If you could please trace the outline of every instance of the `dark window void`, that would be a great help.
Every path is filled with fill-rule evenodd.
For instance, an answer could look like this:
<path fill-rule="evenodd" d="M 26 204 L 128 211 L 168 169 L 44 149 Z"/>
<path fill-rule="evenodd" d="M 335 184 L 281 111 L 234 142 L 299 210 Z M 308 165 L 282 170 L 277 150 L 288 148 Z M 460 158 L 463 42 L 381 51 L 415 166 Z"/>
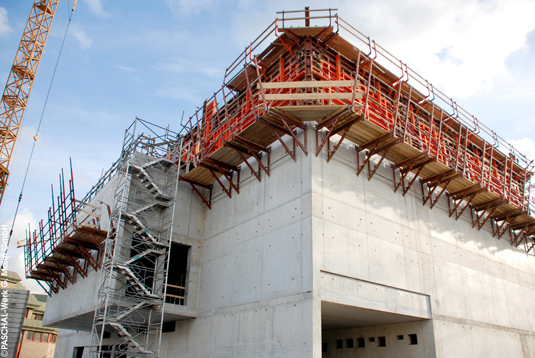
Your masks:
<path fill-rule="evenodd" d="M 323 342 L 322 345 L 322 352 L 328 352 L 328 344 L 327 342 Z"/>
<path fill-rule="evenodd" d="M 346 348 L 352 348 L 354 347 L 354 343 L 353 339 L 346 339 Z"/>
<path fill-rule="evenodd" d="M 343 340 L 336 340 L 336 349 L 342 349 L 343 347 Z"/>
<path fill-rule="evenodd" d="M 103 338 L 103 339 L 107 339 L 111 338 L 111 332 L 108 331 L 104 331 Z"/>
<path fill-rule="evenodd" d="M 418 343 L 417 334 L 410 334 L 408 335 L 410 340 L 410 345 L 417 345 Z"/>
<path fill-rule="evenodd" d="M 404 340 L 404 336 L 402 335 L 397 335 L 397 340 Z"/>
<path fill-rule="evenodd" d="M 357 338 L 357 348 L 364 348 L 365 346 L 365 339 L 363 338 Z"/>
<path fill-rule="evenodd" d="M 83 356 L 84 347 L 74 347 L 73 354 L 73 358 L 82 358 Z"/>
<path fill-rule="evenodd" d="M 170 322 L 164 322 L 162 326 L 162 332 L 165 333 L 170 332 L 174 332 L 175 330 L 176 322 L 174 321 Z"/>
<path fill-rule="evenodd" d="M 170 256 L 168 280 L 166 292 L 166 303 L 170 303 L 180 305 L 185 305 L 186 280 L 188 265 L 189 248 L 191 247 L 175 243 L 172 243 L 169 258 Z"/>
<path fill-rule="evenodd" d="M 371 343 L 375 342 L 375 337 L 369 337 L 369 342 Z"/>
<path fill-rule="evenodd" d="M 378 347 L 386 347 L 386 337 L 377 337 L 378 339 Z"/>

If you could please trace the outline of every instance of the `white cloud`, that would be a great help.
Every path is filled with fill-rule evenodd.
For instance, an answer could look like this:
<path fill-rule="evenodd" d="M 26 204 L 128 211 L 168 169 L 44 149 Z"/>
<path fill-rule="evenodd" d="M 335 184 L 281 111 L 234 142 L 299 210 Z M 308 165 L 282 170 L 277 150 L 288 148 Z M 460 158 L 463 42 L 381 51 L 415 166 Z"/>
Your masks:
<path fill-rule="evenodd" d="M 8 22 L 7 11 L 4 7 L 0 7 L 0 37 L 6 37 L 14 30 L 9 26 Z"/>
<path fill-rule="evenodd" d="M 91 47 L 93 40 L 87 35 L 86 31 L 79 26 L 75 24 L 71 26 L 71 33 L 77 41 L 79 45 L 82 49 L 88 49 Z"/>
<path fill-rule="evenodd" d="M 338 8 L 338 15 L 364 34 L 374 39 L 386 49 L 449 96 L 456 98 L 477 94 L 481 91 L 492 89 L 498 77 L 509 74 L 505 62 L 508 56 L 523 46 L 528 33 L 535 28 L 535 2 L 531 0 L 439 0 L 433 1 L 423 0 L 401 1 L 396 0 L 370 1 L 341 0 L 329 2 L 329 7 Z M 233 29 L 232 37 L 245 45 L 264 29 L 277 16 L 275 12 L 281 9 L 295 10 L 307 5 L 314 9 L 326 8 L 320 1 L 311 0 L 306 3 L 299 1 L 291 2 L 279 0 L 271 1 L 263 6 L 256 0 L 254 8 L 249 1 L 242 0 L 231 22 Z M 367 53 L 368 49 L 366 44 L 359 42 L 341 28 L 340 35 L 358 45 Z M 303 26 L 303 19 L 286 25 Z M 318 24 L 321 20 L 312 20 L 312 26 Z M 378 61 L 384 65 L 386 60 L 379 57 Z"/>
<path fill-rule="evenodd" d="M 198 0 L 194 1 L 188 0 L 166 0 L 167 5 L 173 12 L 177 14 L 181 14 L 181 13 L 186 15 L 194 13 L 198 13 L 204 10 L 212 9 L 218 4 L 217 0 Z"/>
<path fill-rule="evenodd" d="M 136 69 L 128 66 L 120 65 L 116 65 L 116 67 L 123 71 L 128 72 L 132 72 L 136 71 Z"/>
<path fill-rule="evenodd" d="M 101 0 L 84 0 L 84 1 L 89 8 L 92 13 L 98 16 L 105 17 L 109 16 L 109 13 L 105 12 L 102 5 Z"/>
<path fill-rule="evenodd" d="M 465 0 L 436 1 L 432 2 L 418 0 L 409 2 L 387 1 L 380 4 L 376 2 L 359 4 L 358 11 L 341 12 L 340 16 L 382 44 L 392 53 L 405 62 L 413 69 L 428 79 L 449 96 L 463 97 L 477 93 L 482 90 L 491 88 L 497 76 L 508 74 L 505 62 L 509 55 L 523 46 L 527 35 L 535 26 L 535 19 L 531 14 L 535 13 L 535 2 L 527 0 L 508 1 L 500 0 L 489 1 Z"/>

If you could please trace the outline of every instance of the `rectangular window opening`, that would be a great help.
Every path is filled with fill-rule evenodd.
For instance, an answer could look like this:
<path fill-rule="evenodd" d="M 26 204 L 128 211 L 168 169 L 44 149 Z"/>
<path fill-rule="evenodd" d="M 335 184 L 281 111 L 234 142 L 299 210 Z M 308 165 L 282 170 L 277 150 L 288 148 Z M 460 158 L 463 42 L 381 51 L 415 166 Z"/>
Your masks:
<path fill-rule="evenodd" d="M 397 335 L 397 340 L 404 340 L 404 336 L 402 335 Z"/>
<path fill-rule="evenodd" d="M 386 337 L 382 336 L 384 337 L 378 337 L 378 347 L 386 347 Z"/>
<path fill-rule="evenodd" d="M 351 339 L 346 339 L 346 348 L 352 348 L 354 347 L 354 343 L 353 339 L 349 338 Z"/>
<path fill-rule="evenodd" d="M 343 340 L 336 340 L 336 349 L 342 349 L 343 347 Z"/>
<path fill-rule="evenodd" d="M 164 322 L 162 326 L 162 332 L 165 333 L 170 332 L 174 332 L 175 330 L 176 325 L 176 321 L 171 321 L 173 322 Z"/>
<path fill-rule="evenodd" d="M 33 340 L 34 338 L 34 333 L 36 332 L 32 331 L 28 331 L 27 336 L 27 340 Z"/>
<path fill-rule="evenodd" d="M 371 343 L 375 342 L 375 337 L 369 337 L 369 342 Z"/>
<path fill-rule="evenodd" d="M 408 335 L 410 340 L 410 345 L 417 345 L 418 343 L 417 334 L 410 334 Z"/>
<path fill-rule="evenodd" d="M 322 345 L 322 352 L 328 352 L 328 344 L 327 342 L 323 342 Z"/>
<path fill-rule="evenodd" d="M 73 354 L 72 358 L 82 358 L 83 356 L 84 347 L 74 347 Z"/>
<path fill-rule="evenodd" d="M 364 348 L 365 346 L 365 339 L 363 338 L 357 338 L 357 348 Z"/>
<path fill-rule="evenodd" d="M 188 259 L 190 246 L 174 243 L 172 243 L 169 256 L 170 260 L 169 265 L 169 271 L 166 292 L 166 303 L 169 303 L 179 305 L 185 305 L 186 287 L 188 268 Z"/>

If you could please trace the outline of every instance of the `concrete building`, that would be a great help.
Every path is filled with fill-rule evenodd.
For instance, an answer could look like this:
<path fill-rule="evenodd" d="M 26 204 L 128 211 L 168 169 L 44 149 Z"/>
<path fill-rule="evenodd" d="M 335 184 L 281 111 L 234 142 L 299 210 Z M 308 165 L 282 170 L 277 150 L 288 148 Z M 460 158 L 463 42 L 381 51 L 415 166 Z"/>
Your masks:
<path fill-rule="evenodd" d="M 516 151 L 510 156 L 488 143 L 486 126 L 477 134 L 470 125 L 471 116 L 457 108 L 447 108 L 449 101 L 438 91 L 426 97 L 425 81 L 400 64 L 401 78 L 388 63 L 398 64 L 389 53 L 367 39 L 336 15 L 322 13 L 320 26 L 308 26 L 313 17 L 308 10 L 278 20 L 227 69 L 223 89 L 207 100 L 178 135 L 138 119 L 127 129 L 120 158 L 81 201 L 74 198 L 73 184 L 65 185 L 60 197 L 66 208 L 52 208 L 50 217 L 59 217 L 60 230 L 50 223 L 27 239 L 27 275 L 47 284 L 51 291 L 43 323 L 60 329 L 56 357 L 473 357 L 530 357 L 535 355 L 535 298 L 534 213 L 529 191 L 533 163 Z M 273 27 L 278 25 L 280 36 L 270 43 Z M 346 29 L 354 42 L 345 41 L 341 29 Z"/>
<path fill-rule="evenodd" d="M 22 285 L 20 276 L 15 271 L 6 271 L 7 275 L 3 277 L 6 287 L 9 292 L 7 296 L 8 302 L 8 315 L 9 329 L 8 338 L 9 356 L 17 358 L 50 358 L 54 357 L 54 353 L 58 330 L 53 328 L 44 327 L 42 323 L 48 295 L 32 294 Z"/>

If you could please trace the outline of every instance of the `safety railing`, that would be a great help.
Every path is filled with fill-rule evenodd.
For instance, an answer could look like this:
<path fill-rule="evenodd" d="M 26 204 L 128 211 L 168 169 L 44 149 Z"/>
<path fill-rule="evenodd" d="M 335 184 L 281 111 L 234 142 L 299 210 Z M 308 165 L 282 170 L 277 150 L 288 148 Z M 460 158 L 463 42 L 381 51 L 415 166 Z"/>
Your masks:
<path fill-rule="evenodd" d="M 196 165 L 222 147 L 224 143 L 253 124 L 264 108 L 304 105 L 344 105 L 357 104 L 365 118 L 385 131 L 392 132 L 404 142 L 425 153 L 469 180 L 502 198 L 515 207 L 527 210 L 533 206 L 528 189 L 534 163 L 460 106 L 379 45 L 365 36 L 330 10 L 322 10 L 324 15 L 310 16 L 300 16 L 299 12 L 292 12 L 292 18 L 277 19 L 241 53 L 226 71 L 223 87 L 210 98 L 183 125 L 184 145 L 181 155 L 184 163 L 192 162 Z M 358 53 L 358 61 L 352 63 L 347 57 L 324 50 L 320 56 L 315 57 L 312 66 L 314 79 L 320 81 L 332 81 L 334 86 L 303 89 L 298 86 L 279 86 L 272 83 L 303 81 L 306 74 L 302 58 L 303 47 L 295 38 L 291 41 L 280 36 L 278 25 L 287 26 L 289 21 L 299 21 L 316 18 L 325 20 L 350 36 Z M 270 38 L 279 39 L 288 51 L 266 68 L 252 53 Z M 305 92 L 320 94 L 363 94 L 362 98 L 338 98 L 324 95 L 312 100 L 289 99 L 287 95 Z M 389 84 L 380 79 L 388 72 L 395 80 Z M 503 154 L 504 148 L 510 154 Z M 341 83 L 336 81 L 354 81 Z"/>

